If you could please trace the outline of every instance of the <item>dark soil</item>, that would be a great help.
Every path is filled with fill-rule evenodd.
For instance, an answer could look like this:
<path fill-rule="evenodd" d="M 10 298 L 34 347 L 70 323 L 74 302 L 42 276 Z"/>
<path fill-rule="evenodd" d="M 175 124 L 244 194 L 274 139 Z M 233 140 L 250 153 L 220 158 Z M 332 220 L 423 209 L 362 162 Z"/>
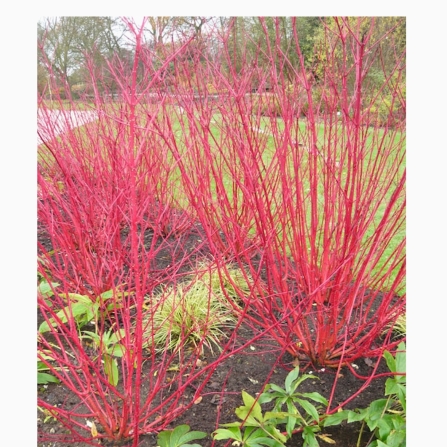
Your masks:
<path fill-rule="evenodd" d="M 280 348 L 267 336 L 253 343 L 241 352 L 227 359 L 219 365 L 206 386 L 201 401 L 179 416 L 172 425 L 189 424 L 192 430 L 204 431 L 209 434 L 206 439 L 196 441 L 204 447 L 210 447 L 212 443 L 211 433 L 221 424 L 238 420 L 233 410 L 242 404 L 241 392 L 244 390 L 253 396 L 260 392 L 265 383 L 274 383 L 283 387 L 285 378 L 294 365 L 295 359 L 288 353 L 282 354 Z M 319 378 L 305 380 L 297 390 L 303 392 L 317 392 L 329 399 L 335 379 L 338 374 L 332 406 L 345 401 L 364 385 L 365 380 L 356 377 L 347 367 L 343 367 L 338 373 L 332 369 L 319 370 L 303 364 L 301 373 L 311 373 Z M 319 434 L 329 435 L 338 447 L 357 447 L 361 423 L 350 423 L 324 429 Z M 344 407 L 346 409 L 365 408 L 374 400 L 384 398 L 384 384 L 387 377 L 380 377 L 372 380 L 366 389 Z M 38 387 L 38 396 L 52 405 L 66 404 L 70 398 L 62 385 L 56 384 Z M 38 430 L 40 434 L 62 434 L 67 432 L 58 422 L 51 420 L 44 422 L 44 416 L 38 411 Z M 358 375 L 366 378 L 371 375 L 377 359 L 360 359 L 355 366 Z M 174 254 L 167 249 L 160 251 L 160 257 L 156 267 L 162 272 L 165 266 L 174 262 L 176 257 L 182 260 L 183 254 Z M 191 245 L 200 238 L 194 231 L 186 233 L 184 244 L 175 243 L 176 251 L 181 247 L 188 253 L 192 252 Z M 84 447 L 89 444 L 77 442 L 66 443 L 51 441 L 43 441 L 39 434 L 38 447 L 60 447 L 69 445 L 75 447 Z M 138 446 L 143 447 L 152 447 L 157 445 L 156 435 L 141 435 Z M 301 434 L 297 433 L 286 444 L 291 447 L 298 447 L 303 445 Z M 41 228 L 38 235 L 39 240 L 49 251 L 52 245 Z M 250 338 L 249 329 L 242 327 L 237 341 Z M 361 447 L 366 447 L 371 434 L 365 429 L 362 435 Z M 388 372 L 385 362 L 381 359 L 375 375 Z M 208 354 L 203 359 L 211 364 L 213 357 Z M 216 441 L 213 445 L 220 446 L 226 445 L 226 441 Z M 206 255 L 206 248 L 202 245 L 200 256 Z M 128 441 L 121 446 L 131 446 L 132 442 Z M 331 445 L 319 440 L 320 445 Z M 103 441 L 102 446 L 113 445 Z M 191 263 L 193 258 L 188 258 Z"/>

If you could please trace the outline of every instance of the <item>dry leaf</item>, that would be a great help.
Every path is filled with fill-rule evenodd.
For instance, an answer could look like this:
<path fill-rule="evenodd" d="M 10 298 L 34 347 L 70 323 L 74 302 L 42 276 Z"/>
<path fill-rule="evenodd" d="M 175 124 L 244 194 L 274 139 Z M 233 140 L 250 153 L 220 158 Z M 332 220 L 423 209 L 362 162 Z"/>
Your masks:
<path fill-rule="evenodd" d="M 364 359 L 365 364 L 369 366 L 370 367 L 372 367 L 374 363 L 371 359 L 367 358 Z"/>
<path fill-rule="evenodd" d="M 199 396 L 194 402 L 194 404 L 199 404 L 202 400 L 202 396 Z"/>
<path fill-rule="evenodd" d="M 97 437 L 98 435 L 97 429 L 95 423 L 87 420 L 86 423 L 87 426 L 91 429 L 91 433 L 92 437 Z"/>
<path fill-rule="evenodd" d="M 336 444 L 336 442 L 328 436 L 332 436 L 331 435 L 327 435 L 321 434 L 323 435 L 318 434 L 316 435 L 324 441 L 330 444 Z"/>
<path fill-rule="evenodd" d="M 293 360 L 292 365 L 295 367 L 299 367 L 299 359 L 297 357 Z"/>
<path fill-rule="evenodd" d="M 257 384 L 260 382 L 257 380 L 253 379 L 249 377 L 248 376 L 248 380 L 253 384 Z"/>

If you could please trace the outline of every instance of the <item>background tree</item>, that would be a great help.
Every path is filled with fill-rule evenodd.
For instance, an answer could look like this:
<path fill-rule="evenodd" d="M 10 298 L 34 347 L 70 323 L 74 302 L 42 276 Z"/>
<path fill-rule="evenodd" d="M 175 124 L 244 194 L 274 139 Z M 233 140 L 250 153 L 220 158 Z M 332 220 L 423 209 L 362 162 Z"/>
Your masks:
<path fill-rule="evenodd" d="M 106 69 L 107 65 L 106 60 L 121 53 L 123 48 L 123 33 L 124 27 L 121 19 L 110 17 L 55 17 L 46 18 L 38 23 L 38 46 L 40 50 L 40 60 L 46 60 L 46 65 L 54 76 L 58 86 L 71 88 L 75 84 L 81 82 L 86 68 L 85 64 L 86 58 L 90 59 L 97 70 L 102 71 Z"/>

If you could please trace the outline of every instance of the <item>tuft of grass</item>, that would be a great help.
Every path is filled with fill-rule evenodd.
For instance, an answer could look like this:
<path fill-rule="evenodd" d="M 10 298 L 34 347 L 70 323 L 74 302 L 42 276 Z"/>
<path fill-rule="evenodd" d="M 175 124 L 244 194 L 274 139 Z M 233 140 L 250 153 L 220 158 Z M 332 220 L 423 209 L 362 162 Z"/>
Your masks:
<path fill-rule="evenodd" d="M 156 295 L 152 297 L 150 305 L 150 312 L 143 322 L 144 333 L 143 338 L 147 347 L 154 345 L 157 352 L 161 352 L 165 350 L 176 351 L 189 344 L 197 348 L 208 347 L 212 353 L 216 347 L 220 353 L 221 349 L 220 339 L 227 338 L 224 329 L 234 329 L 237 320 L 230 305 L 211 289 L 203 281 L 193 281 L 188 284 L 180 284 L 175 287 L 169 286 Z"/>
<path fill-rule="evenodd" d="M 401 337 L 406 336 L 406 313 L 402 313 L 397 317 L 395 321 L 386 326 L 385 331 L 384 329 L 383 334 L 385 334 L 390 329 L 392 329 L 393 334 L 398 337 Z"/>
<path fill-rule="evenodd" d="M 254 289 L 254 280 L 250 274 L 231 264 L 220 267 L 215 263 L 208 263 L 202 260 L 197 267 L 197 272 L 193 280 L 205 284 L 213 293 L 225 298 L 230 298 L 236 303 L 241 302 L 243 298 L 251 294 Z"/>

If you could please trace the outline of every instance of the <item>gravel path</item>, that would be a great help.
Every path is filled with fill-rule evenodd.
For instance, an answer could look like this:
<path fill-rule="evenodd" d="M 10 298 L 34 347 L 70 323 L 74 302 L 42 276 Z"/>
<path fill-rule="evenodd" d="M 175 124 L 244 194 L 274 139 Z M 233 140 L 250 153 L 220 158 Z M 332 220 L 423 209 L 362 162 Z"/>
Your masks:
<path fill-rule="evenodd" d="M 46 110 L 38 109 L 37 116 L 37 145 L 41 144 L 46 140 L 50 140 L 69 129 L 80 126 L 97 119 L 97 113 L 90 111 L 79 111 L 57 110 Z"/>

